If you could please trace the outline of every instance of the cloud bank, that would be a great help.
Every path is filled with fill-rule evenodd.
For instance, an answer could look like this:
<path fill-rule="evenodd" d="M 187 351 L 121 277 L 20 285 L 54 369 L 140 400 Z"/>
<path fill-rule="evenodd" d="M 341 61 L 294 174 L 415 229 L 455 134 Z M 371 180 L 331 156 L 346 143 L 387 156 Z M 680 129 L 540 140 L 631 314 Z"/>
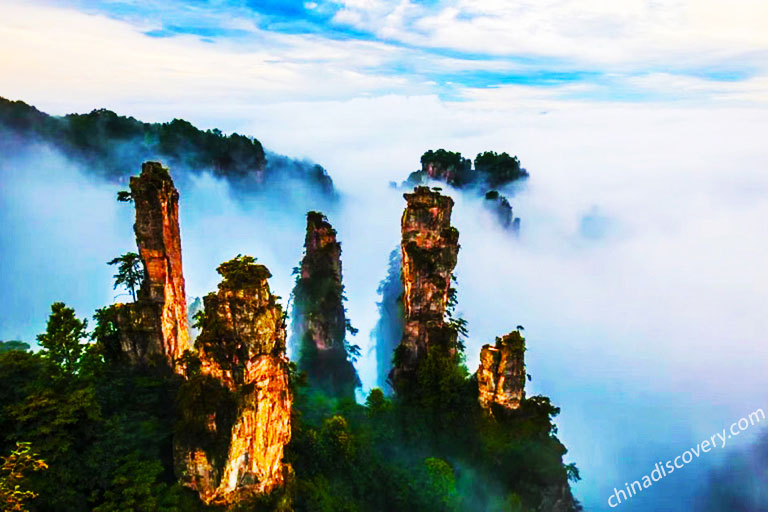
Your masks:
<path fill-rule="evenodd" d="M 331 5 L 321 2 L 283 7 L 267 1 L 257 10 L 246 2 L 156 3 L 141 9 L 129 3 L 55 5 L 7 2 L 1 8 L 0 44 L 15 51 L 0 53 L 0 92 L 57 114 L 106 106 L 153 122 L 181 116 L 200 126 L 252 134 L 276 152 L 315 160 L 331 170 L 342 195 L 342 207 L 327 215 L 340 234 L 349 312 L 363 350 L 359 368 L 366 388 L 375 382 L 375 359 L 367 336 L 377 320 L 376 287 L 385 274 L 390 250 L 398 243 L 402 197 L 386 183 L 405 179 L 425 149 L 444 147 L 472 156 L 487 149 L 517 153 L 532 178 L 511 200 L 523 226 L 520 240 L 506 238 L 469 198 L 456 197 L 455 223 L 460 230 L 459 309 L 469 321 L 468 366 L 474 370 L 480 346 L 521 323 L 527 331 L 530 392 L 548 394 L 561 408 L 560 435 L 585 478 L 575 489 L 588 510 L 608 510 L 607 497 L 619 486 L 765 403 L 766 322 L 768 241 L 768 159 L 763 134 L 767 116 L 765 4 L 746 0 L 723 6 L 710 1 L 616 2 L 484 2 L 482 8 L 462 2 L 392 3 L 359 1 Z M 130 209 L 113 203 L 113 191 L 88 183 L 63 157 L 42 151 L 35 155 L 2 155 L 2 245 L 2 303 L 16 306 L 3 312 L 0 338 L 39 332 L 51 300 L 66 300 L 83 316 L 112 299 L 111 270 L 103 262 L 133 246 Z M 227 185 L 205 176 L 182 187 L 182 239 L 189 295 L 200 295 L 216 287 L 215 265 L 239 252 L 254 254 L 273 271 L 272 285 L 286 303 L 292 285 L 291 268 L 300 260 L 304 218 L 280 216 L 278 204 L 232 202 Z M 714 459 L 677 473 L 621 507 L 627 510 L 689 510 L 712 480 Z M 737 449 L 751 446 L 745 435 Z M 51 268 L 52 254 L 63 263 Z"/>

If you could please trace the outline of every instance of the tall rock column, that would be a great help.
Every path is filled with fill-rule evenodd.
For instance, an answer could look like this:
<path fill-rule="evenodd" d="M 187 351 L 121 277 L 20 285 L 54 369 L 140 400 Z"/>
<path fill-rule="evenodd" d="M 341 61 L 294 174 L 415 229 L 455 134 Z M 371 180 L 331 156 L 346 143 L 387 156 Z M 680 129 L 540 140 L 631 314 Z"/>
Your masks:
<path fill-rule="evenodd" d="M 504 336 L 496 339 L 495 345 L 486 344 L 482 347 L 480 355 L 480 364 L 476 374 L 477 378 L 480 406 L 491 412 L 493 403 L 509 409 L 518 409 L 525 397 L 525 384 L 526 374 L 524 361 L 525 341 L 519 331 L 515 330 Z"/>
<path fill-rule="evenodd" d="M 354 397 L 354 389 L 361 384 L 347 351 L 346 336 L 347 331 L 356 332 L 347 321 L 344 305 L 344 288 L 342 283 L 341 246 L 336 237 L 336 232 L 323 214 L 311 210 L 307 215 L 307 226 L 305 242 L 305 253 L 301 263 L 293 292 L 293 328 L 292 345 L 298 349 L 298 368 L 306 372 L 310 382 L 333 395 Z"/>
<path fill-rule="evenodd" d="M 401 246 L 404 320 L 404 334 L 395 356 L 395 365 L 390 376 L 397 390 L 399 380 L 412 373 L 431 345 L 438 342 L 445 345 L 448 350 L 452 350 L 457 333 L 446 325 L 445 318 L 450 296 L 452 273 L 457 261 L 459 247 L 457 230 L 449 224 L 454 200 L 434 190 L 421 186 L 415 188 L 413 193 L 404 194 L 407 204 L 401 220 L 402 238 Z"/>
<path fill-rule="evenodd" d="M 121 327 L 123 352 L 134 362 L 144 362 L 153 358 L 164 358 L 172 367 L 189 347 L 189 336 L 184 277 L 183 277 L 178 203 L 179 195 L 168 171 L 158 162 L 144 162 L 140 176 L 130 179 L 130 195 L 135 205 L 136 217 L 134 228 L 139 253 L 145 269 L 145 278 L 139 291 L 136 303 L 120 307 L 118 319 Z"/>
<path fill-rule="evenodd" d="M 218 271 L 223 277 L 217 291 L 204 297 L 204 309 L 197 317 L 201 330 L 195 344 L 200 364 L 190 364 L 187 369 L 188 378 L 179 391 L 179 413 L 181 417 L 175 436 L 176 469 L 183 485 L 197 491 L 204 503 L 219 505 L 230 504 L 250 496 L 268 493 L 283 485 L 289 468 L 283 462 L 283 451 L 291 436 L 290 420 L 292 403 L 288 358 L 285 353 L 285 325 L 283 311 L 268 286 L 269 271 L 249 256 L 240 256 L 219 266 Z"/>

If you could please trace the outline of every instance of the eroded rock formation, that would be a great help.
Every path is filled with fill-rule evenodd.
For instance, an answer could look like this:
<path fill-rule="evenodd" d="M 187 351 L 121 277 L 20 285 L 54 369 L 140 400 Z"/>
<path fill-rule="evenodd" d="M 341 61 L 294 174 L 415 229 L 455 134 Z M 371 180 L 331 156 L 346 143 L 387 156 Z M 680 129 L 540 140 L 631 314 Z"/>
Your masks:
<path fill-rule="evenodd" d="M 501 338 L 497 338 L 494 346 L 487 344 L 482 347 L 480 355 L 480 364 L 476 374 L 478 383 L 479 401 L 484 409 L 491 411 L 493 403 L 509 409 L 518 409 L 525 397 L 524 389 L 526 376 L 524 360 L 525 341 L 519 331 L 515 330 Z"/>
<path fill-rule="evenodd" d="M 305 242 L 305 253 L 301 263 L 293 293 L 293 346 L 297 347 L 299 356 L 298 361 L 299 369 L 306 372 L 311 383 L 334 395 L 353 397 L 355 388 L 361 384 L 347 351 L 346 331 L 356 332 L 347 321 L 344 305 L 344 288 L 342 283 L 341 246 L 336 237 L 336 231 L 321 213 L 312 211 L 307 214 L 307 228 Z"/>
<path fill-rule="evenodd" d="M 283 451 L 291 436 L 290 418 L 292 402 L 288 361 L 285 352 L 285 326 L 283 310 L 270 290 L 267 280 L 271 275 L 267 269 L 248 256 L 239 256 L 217 268 L 223 278 L 217 291 L 204 297 L 204 309 L 197 317 L 201 330 L 195 344 L 200 362 L 187 365 L 188 379 L 179 391 L 179 411 L 181 418 L 175 439 L 177 472 L 183 484 L 197 491 L 204 502 L 210 504 L 229 504 L 252 495 L 268 493 L 283 484 L 290 468 L 283 463 Z"/>
<path fill-rule="evenodd" d="M 501 226 L 505 229 L 510 230 L 513 234 L 518 235 L 520 228 L 520 219 L 513 216 L 513 209 L 509 201 L 506 197 L 495 190 L 489 190 L 484 197 L 484 205 L 496 218 Z"/>
<path fill-rule="evenodd" d="M 456 338 L 456 331 L 446 324 L 445 318 L 450 296 L 452 273 L 457 262 L 458 248 L 458 231 L 449 224 L 454 200 L 428 187 L 416 187 L 413 193 L 404 194 L 407 204 L 401 221 L 402 235 L 401 245 L 404 321 L 404 335 L 396 351 L 395 364 L 390 378 L 397 389 L 398 380 L 415 370 L 419 362 L 426 354 L 431 343 L 439 342 L 451 351 Z"/>
<path fill-rule="evenodd" d="M 179 196 L 167 169 L 157 162 L 144 162 L 140 176 L 130 179 L 130 196 L 135 205 L 136 217 L 134 228 L 138 249 L 145 271 L 145 278 L 138 292 L 137 302 L 118 307 L 118 321 L 122 332 L 121 341 L 124 354 L 134 363 L 144 363 L 163 359 L 173 367 L 189 346 L 189 338 L 185 289 L 182 265 L 178 202 Z"/>

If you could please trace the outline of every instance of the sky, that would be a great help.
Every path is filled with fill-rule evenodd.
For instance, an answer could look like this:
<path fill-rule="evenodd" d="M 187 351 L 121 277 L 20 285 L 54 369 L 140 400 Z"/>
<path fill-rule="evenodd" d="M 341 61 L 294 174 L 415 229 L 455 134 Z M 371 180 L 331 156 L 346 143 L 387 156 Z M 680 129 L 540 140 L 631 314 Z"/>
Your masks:
<path fill-rule="evenodd" d="M 757 408 L 768 408 L 767 344 L 768 262 L 768 155 L 763 136 L 768 118 L 768 3 L 761 1 L 666 0 L 406 1 L 351 0 L 346 2 L 146 1 L 5 1 L 0 6 L 0 97 L 23 100 L 48 113 L 84 112 L 103 107 L 150 122 L 182 117 L 199 126 L 255 135 L 269 150 L 317 161 L 328 169 L 343 197 L 342 208 L 329 214 L 342 242 L 349 313 L 364 355 L 359 364 L 365 387 L 375 382 L 375 360 L 368 335 L 376 321 L 376 284 L 385 276 L 388 254 L 398 243 L 402 193 L 387 187 L 417 168 L 423 151 L 443 147 L 470 155 L 489 149 L 517 154 L 532 176 L 511 200 L 523 229 L 518 241 L 502 234 L 471 198 L 455 194 L 454 224 L 460 229 L 459 310 L 469 321 L 468 366 L 475 369 L 480 346 L 522 323 L 528 340 L 529 393 L 545 393 L 560 407 L 559 434 L 583 474 L 575 492 L 589 510 L 606 511 L 609 493 Z M 1 156 L 3 229 L 0 264 L 2 303 L 29 304 L 24 321 L 3 319 L 0 338 L 38 333 L 51 300 L 66 300 L 83 316 L 115 298 L 106 261 L 131 242 L 131 212 L 113 202 L 113 189 L 90 181 L 76 164 L 44 147 Z M 226 184 L 205 176 L 180 186 L 185 269 L 189 295 L 200 296 L 216 286 L 215 264 L 239 252 L 252 252 L 273 271 L 273 289 L 286 300 L 291 291 L 291 269 L 301 257 L 301 220 L 272 217 L 273 204 L 241 205 L 230 199 Z M 706 510 L 696 504 L 728 458 L 747 450 L 762 430 L 755 430 L 621 505 L 622 510 Z M 63 272 L 45 264 L 52 253 L 68 260 Z"/>

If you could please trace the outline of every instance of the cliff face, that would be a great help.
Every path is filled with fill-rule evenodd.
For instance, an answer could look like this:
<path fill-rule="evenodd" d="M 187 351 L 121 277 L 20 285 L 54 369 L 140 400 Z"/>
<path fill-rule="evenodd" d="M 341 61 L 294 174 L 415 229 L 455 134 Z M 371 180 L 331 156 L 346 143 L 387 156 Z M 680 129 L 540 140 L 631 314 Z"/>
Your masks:
<path fill-rule="evenodd" d="M 519 331 L 514 331 L 500 338 L 497 338 L 494 346 L 487 344 L 482 347 L 480 355 L 480 364 L 476 374 L 477 378 L 480 404 L 485 409 L 490 411 L 493 403 L 509 409 L 518 409 L 525 397 L 524 389 L 526 376 L 524 360 L 525 341 Z"/>
<path fill-rule="evenodd" d="M 341 246 L 336 237 L 336 232 L 320 212 L 308 212 L 307 217 L 307 228 L 305 242 L 305 254 L 302 260 L 293 293 L 294 300 L 293 321 L 293 345 L 299 349 L 299 369 L 306 372 L 310 382 L 335 395 L 353 396 L 355 387 L 359 386 L 360 382 L 353 365 L 348 356 L 345 338 L 347 331 L 357 332 L 348 325 L 344 306 L 341 259 Z"/>
<path fill-rule="evenodd" d="M 404 194 L 407 204 L 401 221 L 402 235 L 401 247 L 404 320 L 404 334 L 397 351 L 396 364 L 391 376 L 394 384 L 404 374 L 411 373 L 425 355 L 430 344 L 437 341 L 445 343 L 447 338 L 455 339 L 456 333 L 446 325 L 445 316 L 449 301 L 452 273 L 457 261 L 458 249 L 458 231 L 449 224 L 453 203 L 452 199 L 426 187 L 416 187 L 413 193 Z"/>
<path fill-rule="evenodd" d="M 163 357 L 172 367 L 189 347 L 189 337 L 184 279 L 182 269 L 181 245 L 178 212 L 179 195 L 167 170 L 159 162 L 147 162 L 142 165 L 141 175 L 130 179 L 131 198 L 135 204 L 136 216 L 134 227 L 138 249 L 145 269 L 145 278 L 139 291 L 136 303 L 120 306 L 118 318 L 121 327 L 123 352 L 135 363 Z"/>
<path fill-rule="evenodd" d="M 210 504 L 229 504 L 251 495 L 267 493 L 282 485 L 290 468 L 283 464 L 283 449 L 291 438 L 290 418 L 292 403 L 288 362 L 285 352 L 285 327 L 283 311 L 268 287 L 269 271 L 246 255 L 221 265 L 218 270 L 224 277 L 217 292 L 204 297 L 204 311 L 198 316 L 201 332 L 196 341 L 200 367 L 187 369 L 192 375 L 179 391 L 181 421 L 175 439 L 177 472 L 183 484 L 197 491 L 204 502 Z"/>

